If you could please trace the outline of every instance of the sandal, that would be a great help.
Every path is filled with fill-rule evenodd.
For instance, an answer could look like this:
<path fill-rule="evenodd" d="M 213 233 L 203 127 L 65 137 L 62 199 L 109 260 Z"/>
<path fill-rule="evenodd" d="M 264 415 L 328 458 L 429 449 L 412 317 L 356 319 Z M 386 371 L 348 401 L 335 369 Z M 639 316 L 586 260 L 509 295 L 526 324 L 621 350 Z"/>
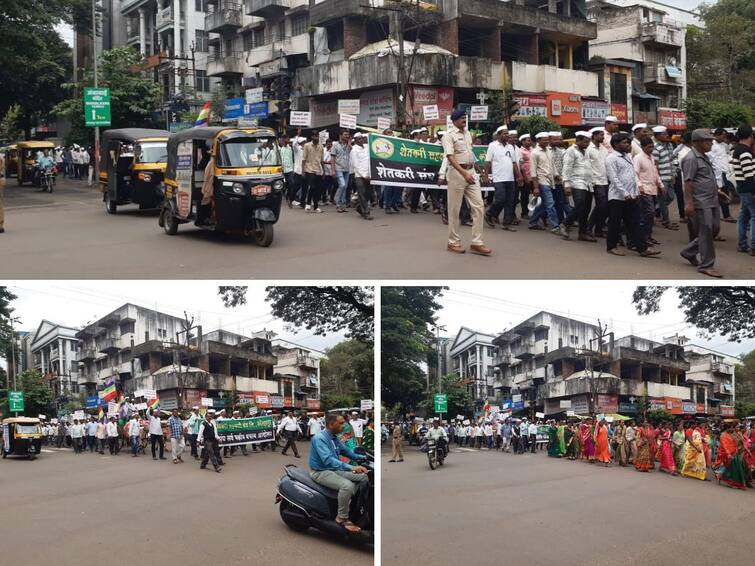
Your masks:
<path fill-rule="evenodd" d="M 347 531 L 354 534 L 359 533 L 363 530 L 349 520 L 340 521 L 336 518 L 336 523 L 342 527 Z"/>

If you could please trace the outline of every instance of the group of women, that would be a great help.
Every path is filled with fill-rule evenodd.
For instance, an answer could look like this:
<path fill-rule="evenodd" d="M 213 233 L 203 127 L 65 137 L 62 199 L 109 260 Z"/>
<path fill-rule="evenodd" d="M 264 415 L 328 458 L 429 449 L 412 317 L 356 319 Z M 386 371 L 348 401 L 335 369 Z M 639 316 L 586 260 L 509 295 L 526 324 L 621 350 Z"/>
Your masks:
<path fill-rule="evenodd" d="M 571 460 L 581 460 L 591 463 L 601 463 L 608 467 L 613 460 L 620 466 L 633 465 L 637 471 L 646 472 L 654 470 L 658 461 L 660 471 L 707 481 L 708 468 L 712 469 L 713 475 L 719 482 L 733 488 L 744 489 L 753 487 L 753 470 L 755 466 L 755 425 L 748 430 L 736 420 L 723 421 L 718 429 L 708 423 L 686 422 L 663 422 L 657 427 L 646 421 L 636 425 L 633 420 L 609 423 L 604 420 L 585 419 L 578 423 L 550 421 L 549 426 L 548 455 L 552 457 L 566 457 Z"/>

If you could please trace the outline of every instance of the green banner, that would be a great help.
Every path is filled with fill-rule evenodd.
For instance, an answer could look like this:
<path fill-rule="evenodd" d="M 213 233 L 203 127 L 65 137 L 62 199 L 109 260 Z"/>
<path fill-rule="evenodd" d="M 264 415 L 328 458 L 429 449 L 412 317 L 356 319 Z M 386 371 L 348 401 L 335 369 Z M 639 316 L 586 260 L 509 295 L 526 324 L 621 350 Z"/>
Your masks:
<path fill-rule="evenodd" d="M 412 188 L 446 189 L 446 184 L 438 185 L 438 174 L 444 158 L 442 145 L 438 144 L 425 143 L 394 137 L 375 134 L 368 134 L 371 184 L 386 186 L 398 186 Z M 487 146 L 473 146 L 473 152 L 480 166 L 484 168 Z"/>
<path fill-rule="evenodd" d="M 225 446 L 269 442 L 275 439 L 274 425 L 272 416 L 260 416 L 251 418 L 239 419 L 228 419 L 216 420 L 216 435 L 220 446 Z"/>

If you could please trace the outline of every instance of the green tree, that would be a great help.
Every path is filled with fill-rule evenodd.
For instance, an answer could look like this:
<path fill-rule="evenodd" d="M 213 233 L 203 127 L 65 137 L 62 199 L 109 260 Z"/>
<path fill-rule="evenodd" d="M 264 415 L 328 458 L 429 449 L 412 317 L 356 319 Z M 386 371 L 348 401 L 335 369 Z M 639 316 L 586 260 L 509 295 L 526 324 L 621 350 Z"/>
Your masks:
<path fill-rule="evenodd" d="M 755 403 L 755 349 L 741 357 L 742 362 L 735 367 L 735 386 L 736 398 L 738 402 L 747 403 L 751 404 Z"/>
<path fill-rule="evenodd" d="M 53 415 L 55 410 L 53 393 L 49 384 L 38 370 L 27 370 L 18 374 L 18 388 L 24 392 L 24 416 L 36 417 L 38 414 Z"/>
<path fill-rule="evenodd" d="M 647 420 L 654 425 L 657 425 L 662 422 L 671 420 L 674 418 L 672 414 L 664 409 L 659 409 L 657 410 L 651 410 L 647 411 Z"/>
<path fill-rule="evenodd" d="M 343 393 L 327 393 L 321 395 L 321 410 L 328 411 L 337 408 L 341 408 L 358 407 L 358 399 L 356 395 Z"/>
<path fill-rule="evenodd" d="M 443 287 L 381 287 L 381 364 L 382 368 L 381 383 L 382 401 L 389 409 L 399 403 L 407 410 L 415 409 L 425 397 L 426 390 L 424 362 L 428 351 L 433 347 L 434 336 L 429 327 L 435 320 L 435 312 L 441 307 L 437 300 L 442 292 Z"/>
<path fill-rule="evenodd" d="M 543 116 L 537 115 L 533 115 L 521 119 L 517 123 L 517 131 L 519 135 L 528 134 L 532 136 L 533 141 L 536 134 L 545 131 L 561 131 L 560 126 L 554 122 Z"/>
<path fill-rule="evenodd" d="M 660 309 L 660 300 L 669 289 L 674 289 L 679 297 L 680 307 L 687 323 L 696 327 L 705 335 L 719 334 L 726 337 L 731 341 L 739 342 L 744 339 L 755 337 L 755 321 L 751 315 L 755 310 L 755 287 L 700 287 L 690 286 L 678 287 L 642 286 L 636 288 L 632 299 L 638 314 L 645 315 L 656 312 Z"/>
<path fill-rule="evenodd" d="M 9 107 L 2 120 L 0 123 L 0 139 L 10 141 L 21 140 L 23 133 L 23 110 L 20 105 L 15 104 Z"/>
<path fill-rule="evenodd" d="M 210 118 L 209 122 L 213 124 L 217 124 L 221 123 L 225 108 L 225 102 L 230 97 L 224 83 L 220 82 L 214 88 L 210 102 Z"/>
<path fill-rule="evenodd" d="M 372 399 L 374 395 L 374 349 L 372 344 L 353 340 L 349 340 L 340 343 L 328 350 L 325 357 L 320 361 L 321 395 L 348 395 L 352 400 L 363 399 Z"/>
<path fill-rule="evenodd" d="M 705 96 L 686 98 L 683 106 L 687 115 L 687 125 L 689 129 L 727 127 L 737 127 L 743 124 L 753 123 L 753 111 L 745 104 L 740 102 L 711 100 Z"/>
<path fill-rule="evenodd" d="M 473 400 L 466 388 L 461 377 L 455 374 L 448 374 L 443 377 L 442 391 L 447 397 L 447 405 L 448 411 L 444 415 L 443 419 L 453 419 L 457 414 L 466 415 L 471 415 L 473 408 Z M 425 409 L 426 414 L 435 414 L 434 409 L 434 395 L 438 391 L 431 391 L 428 397 L 423 403 L 422 408 Z"/>

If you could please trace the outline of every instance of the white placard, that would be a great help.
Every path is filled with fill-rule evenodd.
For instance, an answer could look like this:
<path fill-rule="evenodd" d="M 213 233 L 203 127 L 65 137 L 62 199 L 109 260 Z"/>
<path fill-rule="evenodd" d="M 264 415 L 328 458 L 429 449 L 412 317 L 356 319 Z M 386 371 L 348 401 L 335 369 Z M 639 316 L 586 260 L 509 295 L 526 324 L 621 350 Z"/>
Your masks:
<path fill-rule="evenodd" d="M 291 111 L 289 124 L 292 126 L 310 127 L 311 121 L 311 112 L 295 111 Z"/>
<path fill-rule="evenodd" d="M 614 421 L 614 417 L 610 416 L 606 416 L 605 419 L 607 423 L 612 423 Z"/>
<path fill-rule="evenodd" d="M 535 418 L 543 418 L 545 417 L 544 413 L 540 412 L 536 412 L 535 416 L 537 417 Z"/>
<path fill-rule="evenodd" d="M 357 115 L 345 114 L 339 114 L 339 120 L 340 120 L 339 124 L 341 128 L 352 129 L 356 129 L 357 119 Z"/>
<path fill-rule="evenodd" d="M 117 415 L 118 409 L 118 404 L 113 402 L 109 402 L 108 404 L 108 408 L 107 410 L 108 414 L 112 413 L 116 413 Z"/>
<path fill-rule="evenodd" d="M 258 103 L 263 101 L 263 87 L 257 87 L 259 88 L 246 89 L 245 94 L 245 103 L 250 104 Z"/>
<path fill-rule="evenodd" d="M 157 397 L 157 393 L 155 390 L 145 389 L 143 390 L 143 394 L 142 396 L 146 399 L 150 400 L 158 398 Z"/>
<path fill-rule="evenodd" d="M 85 418 L 83 410 L 79 410 L 74 412 L 73 418 L 77 420 L 82 420 Z"/>
<path fill-rule="evenodd" d="M 39 414 L 38 417 L 41 421 L 42 420 L 46 419 L 46 416 L 42 414 Z"/>
<path fill-rule="evenodd" d="M 437 103 L 432 105 L 426 105 L 422 107 L 424 120 L 427 121 L 435 120 L 439 119 L 439 111 Z"/>
<path fill-rule="evenodd" d="M 134 405 L 134 406 L 137 411 L 146 410 L 147 410 L 148 407 L 146 403 L 141 403 Z"/>
<path fill-rule="evenodd" d="M 339 114 L 359 115 L 360 111 L 360 99 L 339 99 L 338 102 L 337 110 Z"/>
<path fill-rule="evenodd" d="M 569 399 L 565 400 L 560 400 L 560 408 L 564 408 L 568 409 L 571 408 L 571 400 Z"/>
<path fill-rule="evenodd" d="M 522 395 L 520 394 L 515 394 L 513 395 L 512 396 L 512 402 L 518 402 L 522 401 Z"/>
<path fill-rule="evenodd" d="M 203 397 L 202 399 L 201 397 L 201 405 L 204 406 L 209 407 L 213 407 L 214 402 L 212 398 L 207 398 Z"/>
<path fill-rule="evenodd" d="M 318 133 L 319 137 L 319 142 L 322 146 L 326 143 L 329 138 L 329 133 L 327 130 L 323 130 Z"/>
<path fill-rule="evenodd" d="M 143 397 L 143 390 L 139 389 L 134 391 L 134 397 Z"/>
<path fill-rule="evenodd" d="M 391 127 L 391 122 L 390 118 L 381 117 L 377 117 L 377 129 L 382 133 Z"/>
<path fill-rule="evenodd" d="M 575 416 L 575 411 L 571 410 L 567 410 L 566 413 L 568 417 L 572 417 Z"/>
<path fill-rule="evenodd" d="M 373 400 L 369 399 L 363 399 L 360 403 L 360 407 L 361 411 L 369 411 L 374 409 L 374 405 Z"/>
<path fill-rule="evenodd" d="M 489 107 L 486 105 L 482 106 L 470 106 L 470 112 L 469 117 L 470 121 L 486 121 L 488 118 Z"/>

